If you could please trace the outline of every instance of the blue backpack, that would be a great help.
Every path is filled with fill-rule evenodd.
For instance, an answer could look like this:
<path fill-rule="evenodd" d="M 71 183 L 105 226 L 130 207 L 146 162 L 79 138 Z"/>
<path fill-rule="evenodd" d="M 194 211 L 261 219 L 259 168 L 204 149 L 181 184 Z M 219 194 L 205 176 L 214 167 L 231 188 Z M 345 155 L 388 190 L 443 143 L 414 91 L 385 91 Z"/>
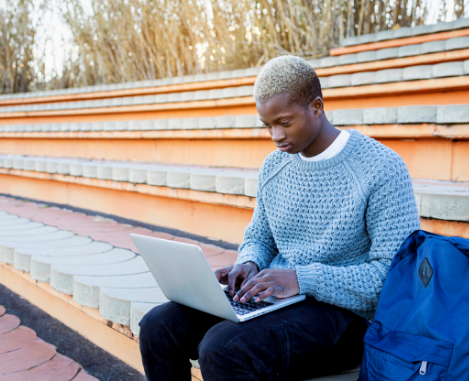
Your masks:
<path fill-rule="evenodd" d="M 469 381 L 469 240 L 457 237 L 445 237 L 423 231 L 416 231 L 408 237 L 393 260 L 380 297 L 375 317 L 364 338 L 365 350 L 359 377 L 359 381 L 397 381 L 418 380 L 427 381 L 440 380 L 457 381 Z"/>

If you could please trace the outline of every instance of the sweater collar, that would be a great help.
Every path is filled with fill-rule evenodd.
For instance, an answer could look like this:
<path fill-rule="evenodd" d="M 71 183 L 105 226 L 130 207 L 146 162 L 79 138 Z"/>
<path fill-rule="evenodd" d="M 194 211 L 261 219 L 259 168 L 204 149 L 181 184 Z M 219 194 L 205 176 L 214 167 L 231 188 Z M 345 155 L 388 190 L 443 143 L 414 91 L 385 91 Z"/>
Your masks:
<path fill-rule="evenodd" d="M 331 158 L 319 161 L 306 161 L 302 159 L 298 154 L 292 154 L 290 158 L 292 165 L 303 171 L 320 170 L 332 167 L 343 161 L 354 149 L 358 145 L 361 135 L 358 131 L 354 130 L 348 130 L 351 134 L 346 144 L 342 150 L 336 155 Z"/>

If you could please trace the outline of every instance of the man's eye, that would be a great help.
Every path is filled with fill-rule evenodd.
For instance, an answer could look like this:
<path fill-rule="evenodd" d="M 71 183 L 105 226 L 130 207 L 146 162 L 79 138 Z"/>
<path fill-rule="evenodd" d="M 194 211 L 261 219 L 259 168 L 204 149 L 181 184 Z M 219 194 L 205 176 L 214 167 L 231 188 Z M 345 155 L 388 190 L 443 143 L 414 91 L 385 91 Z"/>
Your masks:
<path fill-rule="evenodd" d="M 283 121 L 285 122 L 281 122 L 282 127 L 283 126 L 287 126 L 289 123 L 289 121 Z"/>

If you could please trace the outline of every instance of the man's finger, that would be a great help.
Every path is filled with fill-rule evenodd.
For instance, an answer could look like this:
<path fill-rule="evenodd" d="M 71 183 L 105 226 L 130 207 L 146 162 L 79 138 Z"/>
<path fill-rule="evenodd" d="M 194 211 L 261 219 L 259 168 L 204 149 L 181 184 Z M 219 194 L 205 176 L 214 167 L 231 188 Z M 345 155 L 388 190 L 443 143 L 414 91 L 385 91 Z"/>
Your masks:
<path fill-rule="evenodd" d="M 258 296 L 255 300 L 256 302 L 260 302 L 273 295 L 274 291 L 274 287 L 268 287 L 267 289 L 262 292 Z"/>
<path fill-rule="evenodd" d="M 233 294 L 235 289 L 236 283 L 236 281 L 239 275 L 241 274 L 242 270 L 240 266 L 236 266 L 229 272 L 228 277 L 228 288 L 231 296 Z"/>
<path fill-rule="evenodd" d="M 224 277 L 231 271 L 234 266 L 230 266 L 223 268 L 215 271 L 215 275 L 218 281 L 220 282 L 220 280 Z"/>
<path fill-rule="evenodd" d="M 234 301 L 236 301 L 240 300 L 242 296 L 258 283 L 261 282 L 260 278 L 256 275 L 246 282 L 244 286 L 240 288 L 240 289 L 236 294 L 234 297 Z"/>
<path fill-rule="evenodd" d="M 256 295 L 269 287 L 269 285 L 265 283 L 258 283 L 248 291 L 242 296 L 240 298 L 240 302 L 243 303 L 249 302 Z"/>
<path fill-rule="evenodd" d="M 247 283 L 247 282 L 257 275 L 258 274 L 254 271 L 250 271 L 243 281 L 240 286 L 240 288 L 243 288 Z"/>

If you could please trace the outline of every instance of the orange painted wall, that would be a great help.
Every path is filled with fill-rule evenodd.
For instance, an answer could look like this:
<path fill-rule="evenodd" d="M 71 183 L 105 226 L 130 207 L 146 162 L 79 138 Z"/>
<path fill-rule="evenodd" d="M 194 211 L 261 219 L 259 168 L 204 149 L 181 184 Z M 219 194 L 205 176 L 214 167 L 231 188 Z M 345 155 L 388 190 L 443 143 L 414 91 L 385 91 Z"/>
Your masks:
<path fill-rule="evenodd" d="M 452 161 L 453 165 L 452 170 L 452 179 L 455 181 L 469 181 L 469 141 L 455 141 L 453 147 L 453 154 Z"/>
<path fill-rule="evenodd" d="M 160 197 L 118 190 L 113 190 L 47 180 L 34 179 L 0 174 L 0 193 L 24 197 L 49 202 L 64 204 L 128 218 L 169 228 L 173 228 L 200 235 L 237 243 L 242 241 L 244 229 L 250 221 L 253 213 L 252 209 L 247 209 Z"/>
<path fill-rule="evenodd" d="M 375 107 L 394 107 L 418 105 L 444 105 L 465 103 L 464 99 L 468 99 L 469 93 L 467 90 L 452 91 L 440 91 L 423 93 L 397 94 L 369 96 L 365 97 L 354 96 L 338 98 L 328 98 L 325 89 L 325 106 L 327 110 L 346 109 L 361 109 Z"/>
<path fill-rule="evenodd" d="M 421 179 L 444 180 L 451 180 L 452 156 L 453 141 L 445 139 L 421 139 L 417 140 L 382 140 L 381 142 L 398 153 L 405 161 L 413 178 Z"/>
<path fill-rule="evenodd" d="M 169 163 L 196 164 L 211 166 L 222 166 L 252 168 L 259 168 L 266 156 L 277 148 L 271 140 L 181 140 L 177 141 L 169 140 L 160 140 L 156 143 L 157 149 L 157 160 Z"/>
<path fill-rule="evenodd" d="M 448 221 L 435 219 L 421 218 L 421 229 L 432 232 L 438 234 L 449 236 L 457 236 L 469 239 L 469 223 L 462 222 Z"/>
<path fill-rule="evenodd" d="M 53 156 L 62 157 L 76 157 L 114 160 L 149 161 L 167 163 L 253 168 L 259 168 L 266 156 L 276 148 L 269 139 L 120 139 L 0 139 L 0 153 Z M 427 139 L 379 139 L 382 143 L 394 150 L 403 157 L 413 178 L 452 181 L 469 181 L 469 141 L 465 140 L 458 141 L 440 138 L 431 138 Z"/>

